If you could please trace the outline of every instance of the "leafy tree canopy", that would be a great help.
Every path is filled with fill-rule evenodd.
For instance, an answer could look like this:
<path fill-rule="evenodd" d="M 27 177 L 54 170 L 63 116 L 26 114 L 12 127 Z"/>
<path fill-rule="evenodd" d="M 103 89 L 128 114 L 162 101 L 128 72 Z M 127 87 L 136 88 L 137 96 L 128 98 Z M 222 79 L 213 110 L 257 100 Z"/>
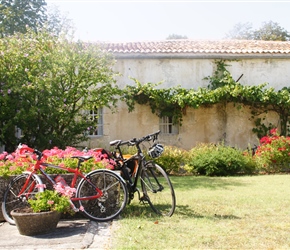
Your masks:
<path fill-rule="evenodd" d="M 0 37 L 3 37 L 15 34 L 16 32 L 25 33 L 28 27 L 32 28 L 35 31 L 37 31 L 37 27 L 39 27 L 43 25 L 47 19 L 46 10 L 46 2 L 43 0 L 0 0 Z"/>
<path fill-rule="evenodd" d="M 226 35 L 226 38 L 232 39 L 236 39 L 243 40 L 241 39 L 250 40 L 254 40 L 275 41 L 286 41 L 290 40 L 290 35 L 288 31 L 281 27 L 278 23 L 271 21 L 267 22 L 264 22 L 261 27 L 261 28 L 254 30 L 251 23 L 240 23 L 236 24 L 232 30 Z"/>
<path fill-rule="evenodd" d="M 114 78 L 115 74 L 112 69 L 114 61 L 110 54 L 104 52 L 94 44 L 88 44 L 81 42 L 72 42 L 64 38 L 60 38 L 44 31 L 36 33 L 31 30 L 24 34 L 19 34 L 0 39 L 0 142 L 6 146 L 6 150 L 13 151 L 19 142 L 41 149 L 49 148 L 56 146 L 63 148 L 68 145 L 73 146 L 86 139 L 85 131 L 91 126 L 96 126 L 95 121 L 89 119 L 87 111 L 103 106 L 114 107 L 118 93 Z M 14 132 L 19 128 L 23 132 L 20 142 Z"/>
<path fill-rule="evenodd" d="M 45 24 L 46 29 L 51 33 L 57 36 L 64 35 L 73 37 L 74 33 L 74 29 L 75 29 L 73 21 L 71 19 L 70 20 L 66 14 L 61 12 L 57 6 L 51 5 L 51 6 L 47 8 L 47 20 Z"/>

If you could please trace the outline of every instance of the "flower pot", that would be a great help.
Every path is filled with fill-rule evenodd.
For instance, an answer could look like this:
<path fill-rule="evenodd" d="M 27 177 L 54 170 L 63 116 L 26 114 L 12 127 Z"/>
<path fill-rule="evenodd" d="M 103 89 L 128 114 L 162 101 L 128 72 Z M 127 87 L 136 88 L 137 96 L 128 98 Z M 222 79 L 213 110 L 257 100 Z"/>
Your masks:
<path fill-rule="evenodd" d="M 14 210 L 10 213 L 15 221 L 17 227 L 20 234 L 29 236 L 48 233 L 54 231 L 60 219 L 61 215 L 61 213 L 54 211 L 53 211 L 34 213 L 25 212 Z"/>

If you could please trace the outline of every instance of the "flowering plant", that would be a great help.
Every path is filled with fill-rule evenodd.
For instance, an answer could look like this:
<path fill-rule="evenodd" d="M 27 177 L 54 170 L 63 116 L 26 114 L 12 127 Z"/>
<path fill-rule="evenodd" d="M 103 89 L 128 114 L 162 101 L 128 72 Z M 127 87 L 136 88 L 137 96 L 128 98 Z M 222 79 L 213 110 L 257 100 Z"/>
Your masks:
<path fill-rule="evenodd" d="M 258 147 L 254 158 L 260 168 L 268 172 L 278 172 L 284 170 L 285 168 L 289 168 L 290 160 L 290 137 L 280 136 L 276 128 L 270 130 L 270 134 L 261 138 L 260 141 L 260 146 Z"/>
<path fill-rule="evenodd" d="M 46 157 L 46 162 L 56 165 L 59 165 L 64 167 L 75 168 L 77 167 L 77 159 L 70 157 L 74 156 L 91 155 L 94 157 L 87 161 L 83 162 L 81 166 L 81 170 L 83 173 L 87 173 L 93 170 L 103 168 L 114 169 L 115 162 L 108 157 L 108 155 L 101 150 L 89 150 L 85 152 L 77 149 L 73 147 L 68 147 L 64 150 L 54 147 L 55 148 L 44 150 L 43 152 Z M 29 170 L 29 168 L 33 166 L 36 160 L 36 155 L 26 155 L 24 156 L 19 153 L 19 149 L 14 152 L 9 154 L 7 152 L 3 152 L 0 156 L 0 176 L 7 176 L 20 174 L 24 171 Z M 46 171 L 49 174 L 58 174 L 65 173 L 65 171 L 51 168 L 47 168 Z"/>
<path fill-rule="evenodd" d="M 33 212 L 58 211 L 56 212 L 64 213 L 68 212 L 73 214 L 73 210 L 71 208 L 70 197 L 74 195 L 75 191 L 75 189 L 67 186 L 65 187 L 62 186 L 61 183 L 57 183 L 55 187 L 55 190 L 46 190 L 42 192 L 37 193 L 34 198 L 29 199 L 28 202 Z M 40 184 L 44 187 L 46 186 L 44 185 Z"/>

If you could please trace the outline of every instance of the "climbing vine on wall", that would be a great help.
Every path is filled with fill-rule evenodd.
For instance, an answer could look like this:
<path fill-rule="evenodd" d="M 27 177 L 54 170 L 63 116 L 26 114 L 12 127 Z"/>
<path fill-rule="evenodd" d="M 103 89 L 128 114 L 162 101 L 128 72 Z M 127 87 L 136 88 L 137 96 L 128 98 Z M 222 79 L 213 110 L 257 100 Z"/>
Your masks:
<path fill-rule="evenodd" d="M 272 111 L 276 112 L 280 119 L 280 125 L 281 135 L 289 135 L 288 123 L 290 115 L 290 88 L 284 88 L 278 91 L 273 88 L 267 88 L 267 83 L 256 85 L 242 85 L 234 80 L 226 67 L 227 66 L 223 60 L 216 61 L 216 62 L 217 69 L 213 75 L 204 78 L 210 82 L 207 88 L 187 89 L 178 86 L 170 88 L 161 88 L 161 83 L 149 83 L 141 84 L 138 80 L 134 79 L 136 86 L 127 86 L 123 91 L 122 100 L 126 102 L 130 111 L 133 111 L 136 103 L 143 105 L 149 105 L 152 112 L 156 114 L 160 117 L 168 116 L 172 116 L 174 123 L 182 126 L 182 118 L 188 107 L 197 108 L 224 102 L 231 102 L 240 104 L 251 107 L 256 126 L 252 131 L 258 134 L 265 127 L 258 115 Z"/>

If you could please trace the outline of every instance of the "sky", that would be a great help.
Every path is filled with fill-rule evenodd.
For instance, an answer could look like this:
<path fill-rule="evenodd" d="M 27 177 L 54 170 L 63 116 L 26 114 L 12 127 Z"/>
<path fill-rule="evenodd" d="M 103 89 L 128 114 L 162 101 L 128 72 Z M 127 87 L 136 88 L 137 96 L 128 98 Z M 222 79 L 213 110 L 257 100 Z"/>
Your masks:
<path fill-rule="evenodd" d="M 46 0 L 47 6 L 57 6 L 62 13 L 72 20 L 76 29 L 75 38 L 85 41 L 131 42 L 138 41 L 150 41 L 165 40 L 169 35 L 174 34 L 185 36 L 190 39 L 203 39 L 217 40 L 224 39 L 229 31 L 233 29 L 235 24 L 248 22 L 253 25 L 253 29 L 260 28 L 264 22 L 272 21 L 277 23 L 283 28 L 290 32 L 290 1 L 240 1 L 236 0 L 228 1 L 181 1 L 154 1 L 146 0 L 124 1 L 120 0 L 114 1 L 84 0 L 80 1 L 64 0 Z"/>

